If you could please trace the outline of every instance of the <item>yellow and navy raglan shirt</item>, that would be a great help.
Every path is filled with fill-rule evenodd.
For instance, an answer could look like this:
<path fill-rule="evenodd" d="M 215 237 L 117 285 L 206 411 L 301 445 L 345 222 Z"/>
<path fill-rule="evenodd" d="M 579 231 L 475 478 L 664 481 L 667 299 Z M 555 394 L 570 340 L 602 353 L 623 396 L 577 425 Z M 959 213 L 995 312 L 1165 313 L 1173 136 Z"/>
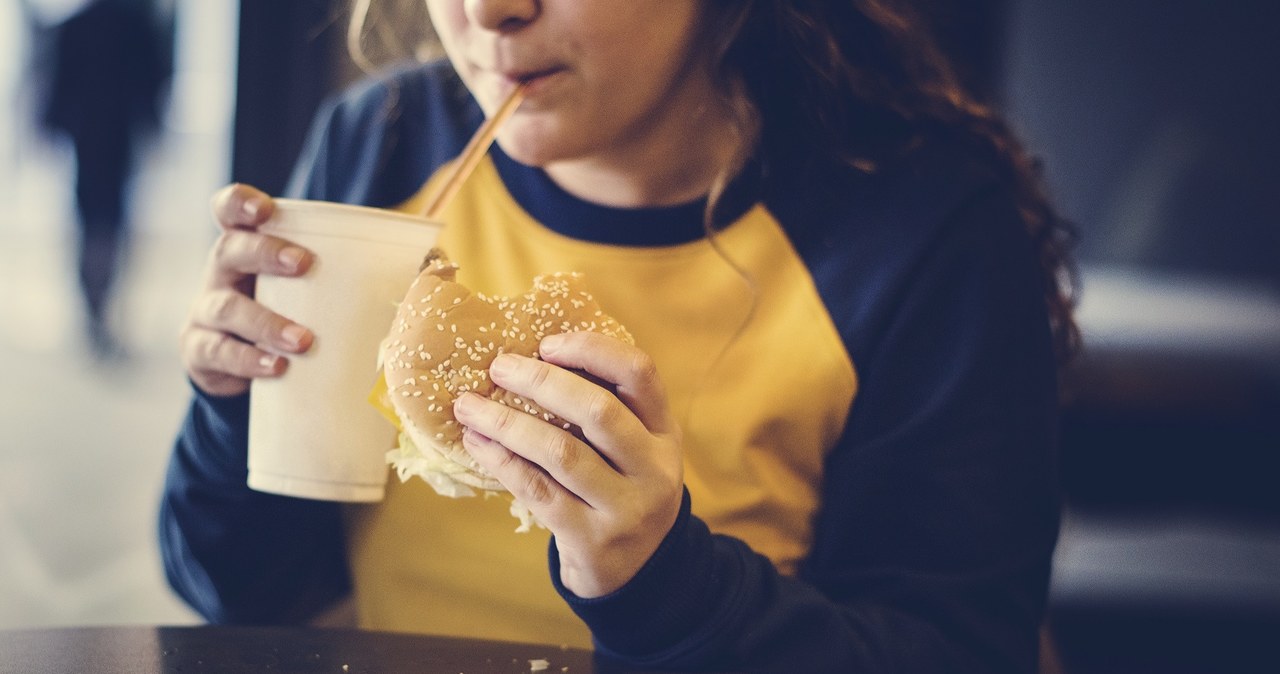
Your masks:
<path fill-rule="evenodd" d="M 654 359 L 684 433 L 686 494 L 680 516 L 653 557 L 629 584 L 607 597 L 582 600 L 559 585 L 554 542 L 546 531 L 517 535 L 505 498 L 445 499 L 419 480 L 391 481 L 384 502 L 342 505 L 256 493 L 246 487 L 247 396 L 215 398 L 197 392 L 171 461 L 161 512 L 161 538 L 169 581 L 188 602 L 214 623 L 297 622 L 349 594 L 367 628 L 586 646 L 633 665 L 733 671 L 1032 672 L 1058 518 L 1053 456 L 1056 416 L 1055 367 L 1035 252 L 1015 208 L 1009 186 L 963 142 L 938 136 L 902 160 L 874 171 L 797 169 L 764 182 L 743 178 L 729 189 L 714 246 L 703 232 L 703 203 L 621 210 L 576 199 L 545 176 L 493 149 L 446 209 L 440 244 L 460 267 L 459 281 L 489 296 L 519 294 L 540 272 L 581 271 L 596 298 Z M 290 193 L 298 197 L 416 210 L 481 120 L 479 109 L 447 66 L 410 66 L 364 84 L 325 106 L 308 141 Z"/>

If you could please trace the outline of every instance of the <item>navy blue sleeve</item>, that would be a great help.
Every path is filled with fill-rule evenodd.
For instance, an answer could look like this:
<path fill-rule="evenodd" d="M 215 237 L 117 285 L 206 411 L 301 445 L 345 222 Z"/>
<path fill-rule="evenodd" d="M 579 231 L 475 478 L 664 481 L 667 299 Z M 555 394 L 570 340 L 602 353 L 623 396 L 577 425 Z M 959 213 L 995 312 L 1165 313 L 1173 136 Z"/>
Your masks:
<path fill-rule="evenodd" d="M 795 578 L 783 575 L 741 541 L 713 533 L 685 507 L 670 534 L 639 574 L 616 593 L 589 601 L 573 596 L 559 582 L 555 550 L 551 551 L 553 583 L 591 628 L 601 656 L 644 667 L 714 671 L 919 673 L 1033 673 L 1059 513 L 1055 474 L 1056 372 L 1035 258 L 1007 190 L 987 189 L 956 204 L 912 246 L 898 240 L 900 265 L 852 286 L 834 287 L 841 274 L 818 274 L 820 292 L 841 297 L 836 318 L 857 356 L 859 387 L 843 438 L 828 456 L 813 546 Z M 866 251 L 829 238 L 822 246 L 845 259 L 840 268 L 864 270 L 874 265 L 858 261 L 856 251 Z M 801 250 L 816 261 L 820 252 Z"/>
<path fill-rule="evenodd" d="M 276 496 L 254 491 L 246 487 L 248 394 L 224 399 L 196 394 L 170 459 L 160 510 L 160 541 L 166 577 L 177 593 L 210 622 L 224 624 L 272 624 L 300 622 L 312 616 L 349 592 L 349 585 L 339 504 Z"/>

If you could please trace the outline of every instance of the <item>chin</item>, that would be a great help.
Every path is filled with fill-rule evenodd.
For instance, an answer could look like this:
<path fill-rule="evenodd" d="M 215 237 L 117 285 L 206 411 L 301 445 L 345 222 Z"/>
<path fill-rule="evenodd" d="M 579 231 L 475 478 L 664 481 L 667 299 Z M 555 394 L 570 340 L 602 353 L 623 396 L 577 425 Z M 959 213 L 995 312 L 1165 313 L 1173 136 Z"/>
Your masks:
<path fill-rule="evenodd" d="M 570 158 L 576 154 L 553 134 L 541 130 L 517 127 L 503 130 L 497 137 L 497 141 L 503 152 L 519 163 L 540 168 L 553 162 Z"/>
<path fill-rule="evenodd" d="M 498 144 L 506 155 L 517 162 L 526 165 L 540 168 L 545 166 L 548 160 L 545 155 L 534 151 L 529 151 L 525 146 L 515 145 L 499 140 Z"/>

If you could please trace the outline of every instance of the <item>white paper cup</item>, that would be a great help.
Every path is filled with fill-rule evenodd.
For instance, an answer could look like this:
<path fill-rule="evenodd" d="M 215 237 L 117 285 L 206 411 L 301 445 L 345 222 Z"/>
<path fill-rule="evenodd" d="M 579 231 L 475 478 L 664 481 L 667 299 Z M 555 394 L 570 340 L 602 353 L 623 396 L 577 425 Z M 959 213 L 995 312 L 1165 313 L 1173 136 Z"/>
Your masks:
<path fill-rule="evenodd" d="M 259 230 L 304 246 L 316 255 L 312 267 L 301 277 L 258 276 L 255 298 L 270 309 L 312 330 L 316 340 L 306 354 L 290 355 L 290 366 L 282 377 L 255 379 L 251 386 L 248 458 L 248 485 L 255 490 L 290 496 L 336 501 L 376 501 L 383 498 L 388 471 L 385 453 L 395 445 L 395 429 L 367 400 L 378 375 L 377 360 L 378 346 L 389 330 L 397 306 L 418 273 L 421 262 L 439 235 L 439 225 L 410 215 L 385 210 L 322 202 L 276 199 L 273 217 Z"/>

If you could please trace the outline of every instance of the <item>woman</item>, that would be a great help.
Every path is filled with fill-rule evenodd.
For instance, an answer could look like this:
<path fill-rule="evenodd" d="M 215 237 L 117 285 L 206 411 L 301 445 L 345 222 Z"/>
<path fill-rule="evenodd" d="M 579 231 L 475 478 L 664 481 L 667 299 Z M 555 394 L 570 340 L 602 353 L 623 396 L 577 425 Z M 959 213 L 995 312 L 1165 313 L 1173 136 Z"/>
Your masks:
<path fill-rule="evenodd" d="M 909 17 L 880 1 L 580 0 L 426 0 L 448 62 L 401 68 L 354 89 L 321 113 L 296 175 L 294 195 L 415 210 L 476 125 L 519 83 L 528 95 L 485 161 L 446 209 L 441 244 L 461 269 L 458 279 L 479 292 L 512 295 L 543 271 L 583 271 L 599 301 L 635 335 L 636 346 L 582 332 L 540 345 L 542 360 L 503 358 L 489 372 L 494 381 L 582 426 L 587 443 L 480 398 L 462 398 L 454 411 L 469 428 L 466 448 L 546 525 L 552 538 L 512 535 L 505 502 L 441 499 L 419 484 L 393 485 L 380 505 L 345 507 L 253 493 L 243 486 L 248 383 L 284 373 L 288 363 L 255 345 L 302 353 L 314 337 L 251 299 L 255 274 L 301 275 L 313 260 L 307 251 L 254 231 L 272 210 L 267 194 L 233 185 L 214 200 L 223 231 L 183 336 L 182 352 L 197 393 L 171 463 L 162 517 L 166 567 L 177 590 L 214 622 L 299 621 L 350 592 L 365 626 L 594 646 L 601 653 L 639 666 L 744 671 L 1012 672 L 1032 670 L 1058 516 L 1053 455 L 1056 410 L 1055 353 L 1068 354 L 1074 337 L 1063 273 L 1064 229 L 1039 191 L 1026 161 L 997 119 L 969 101 Z M 569 373 L 586 369 L 601 385 Z"/>

